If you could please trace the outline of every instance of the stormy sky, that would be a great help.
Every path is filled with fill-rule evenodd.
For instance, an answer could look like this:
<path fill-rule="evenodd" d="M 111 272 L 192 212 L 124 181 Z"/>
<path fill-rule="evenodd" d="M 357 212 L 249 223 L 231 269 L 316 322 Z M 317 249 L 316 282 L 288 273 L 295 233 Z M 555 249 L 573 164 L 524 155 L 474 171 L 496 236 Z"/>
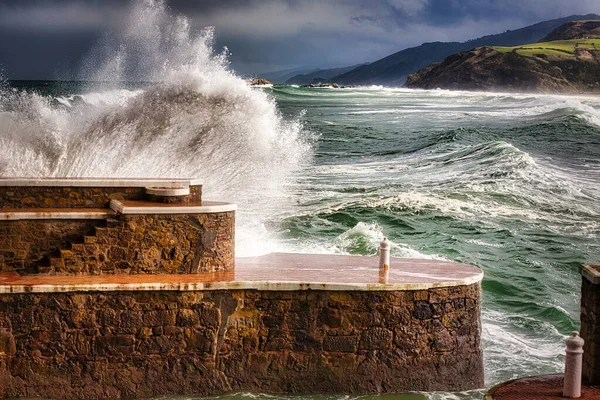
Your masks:
<path fill-rule="evenodd" d="M 216 49 L 228 46 L 232 68 L 242 74 L 250 75 L 301 66 L 312 67 L 338 67 L 373 61 L 402 49 L 429 41 L 462 41 L 573 14 L 600 13 L 600 0 L 306 0 L 165 0 L 173 14 L 186 16 L 194 30 L 214 25 L 217 38 Z M 0 0 L 0 67 L 7 79 L 66 79 L 78 77 L 81 62 L 105 33 L 119 28 L 131 4 L 123 0 Z"/>

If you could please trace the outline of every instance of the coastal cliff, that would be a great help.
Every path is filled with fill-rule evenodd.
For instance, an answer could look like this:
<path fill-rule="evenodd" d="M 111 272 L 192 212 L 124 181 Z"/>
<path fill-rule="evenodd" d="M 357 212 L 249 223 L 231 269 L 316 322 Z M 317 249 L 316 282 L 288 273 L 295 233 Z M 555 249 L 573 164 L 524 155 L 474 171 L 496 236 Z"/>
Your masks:
<path fill-rule="evenodd" d="M 481 47 L 449 56 L 443 62 L 433 64 L 408 77 L 405 87 L 412 88 L 432 89 L 436 88 L 466 90 L 562 93 L 600 92 L 600 40 L 593 38 L 600 21 L 578 21 L 561 26 L 548 36 L 561 39 L 512 47 Z M 590 33 L 586 35 L 586 26 Z M 578 36 L 573 39 L 569 35 Z"/>

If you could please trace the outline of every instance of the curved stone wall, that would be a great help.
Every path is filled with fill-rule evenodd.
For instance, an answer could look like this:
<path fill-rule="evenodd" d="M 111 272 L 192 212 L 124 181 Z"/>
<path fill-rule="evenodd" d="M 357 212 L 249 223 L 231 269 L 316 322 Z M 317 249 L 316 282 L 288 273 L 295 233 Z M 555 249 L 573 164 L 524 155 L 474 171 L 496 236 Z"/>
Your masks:
<path fill-rule="evenodd" d="M 81 293 L 29 293 L 0 295 L 0 397 L 37 397 L 66 399 L 89 398 L 101 399 L 166 395 L 206 395 L 234 391 L 253 391 L 275 393 L 366 393 L 418 391 L 457 391 L 483 387 L 483 368 L 480 341 L 480 284 L 411 291 L 324 291 L 312 290 L 278 291 L 246 290 L 87 292 Z"/>

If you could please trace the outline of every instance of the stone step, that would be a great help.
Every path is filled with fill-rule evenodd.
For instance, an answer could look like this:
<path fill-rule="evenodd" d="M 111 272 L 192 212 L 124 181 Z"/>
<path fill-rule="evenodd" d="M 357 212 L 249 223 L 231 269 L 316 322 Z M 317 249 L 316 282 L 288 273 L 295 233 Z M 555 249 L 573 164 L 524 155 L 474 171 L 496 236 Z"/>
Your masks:
<path fill-rule="evenodd" d="M 106 227 L 102 227 L 96 226 L 95 229 L 95 236 L 99 238 L 104 238 L 108 235 L 109 229 Z"/>
<path fill-rule="evenodd" d="M 84 236 L 84 244 L 94 244 L 98 242 L 98 240 L 97 236 Z"/>
<path fill-rule="evenodd" d="M 84 249 L 84 244 L 82 243 L 78 243 L 70 242 L 70 249 L 75 253 L 83 253 Z"/>
<path fill-rule="evenodd" d="M 75 256 L 72 250 L 61 249 L 60 251 L 59 249 L 60 255 L 60 257 L 66 260 L 74 258 Z"/>
<path fill-rule="evenodd" d="M 54 272 L 54 268 L 48 265 L 39 265 L 38 264 L 37 269 L 38 274 L 53 274 Z"/>
<path fill-rule="evenodd" d="M 122 222 L 120 220 L 113 218 L 106 218 L 106 224 L 107 228 L 111 228 L 120 227 L 122 226 Z"/>
<path fill-rule="evenodd" d="M 64 270 L 65 264 L 65 262 L 63 258 L 59 257 L 53 257 L 49 259 L 49 264 L 52 269 L 60 271 Z"/>

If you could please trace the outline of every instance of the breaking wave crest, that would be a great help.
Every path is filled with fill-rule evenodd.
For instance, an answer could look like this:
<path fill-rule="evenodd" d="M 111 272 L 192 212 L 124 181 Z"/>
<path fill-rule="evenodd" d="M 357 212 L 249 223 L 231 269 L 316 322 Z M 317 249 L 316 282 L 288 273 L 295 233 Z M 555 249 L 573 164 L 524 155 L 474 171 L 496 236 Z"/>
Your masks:
<path fill-rule="evenodd" d="M 108 34 L 87 58 L 82 74 L 86 79 L 95 81 L 93 89 L 76 96 L 51 97 L 32 92 L 10 89 L 7 84 L 0 88 L 0 176 L 129 177 L 195 177 L 203 179 L 207 196 L 236 202 L 250 206 L 250 213 L 268 213 L 269 206 L 286 200 L 285 183 L 311 155 L 311 145 L 305 138 L 300 120 L 285 119 L 279 114 L 274 99 L 259 89 L 254 89 L 229 69 L 226 49 L 217 55 L 213 50 L 213 29 L 193 32 L 186 18 L 170 15 L 163 1 L 146 0 L 133 5 L 123 30 Z M 125 81 L 151 81 L 135 89 L 125 85 Z M 252 206 L 260 199 L 260 207 Z"/>

